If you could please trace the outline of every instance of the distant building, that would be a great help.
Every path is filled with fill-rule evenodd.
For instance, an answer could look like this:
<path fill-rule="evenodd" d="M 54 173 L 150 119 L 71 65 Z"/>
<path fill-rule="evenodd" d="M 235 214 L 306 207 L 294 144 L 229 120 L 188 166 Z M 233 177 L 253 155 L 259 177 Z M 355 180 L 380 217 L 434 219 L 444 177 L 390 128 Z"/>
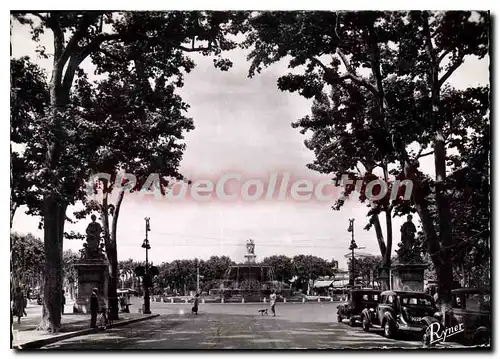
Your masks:
<path fill-rule="evenodd" d="M 321 277 L 313 283 L 313 290 L 319 295 L 331 295 L 344 292 L 347 288 L 349 281 L 350 276 L 348 270 L 336 269 L 334 276 L 325 277 Z"/>

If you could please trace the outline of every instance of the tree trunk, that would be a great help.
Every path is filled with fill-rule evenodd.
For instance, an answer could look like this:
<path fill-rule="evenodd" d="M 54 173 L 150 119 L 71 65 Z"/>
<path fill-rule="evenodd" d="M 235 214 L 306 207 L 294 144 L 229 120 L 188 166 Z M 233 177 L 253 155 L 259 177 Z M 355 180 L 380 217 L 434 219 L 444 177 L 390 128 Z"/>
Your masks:
<path fill-rule="evenodd" d="M 18 205 L 11 200 L 10 211 L 10 227 L 12 230 L 13 220 L 14 216 L 18 207 Z"/>
<path fill-rule="evenodd" d="M 62 283 L 62 245 L 63 235 L 62 231 L 64 224 L 65 212 L 66 206 L 60 203 L 56 198 L 46 196 L 44 200 L 44 247 L 46 260 L 44 274 L 43 317 L 38 329 L 54 332 L 58 332 L 61 324 Z"/>
<path fill-rule="evenodd" d="M 448 198 L 445 188 L 446 170 L 446 155 L 445 140 L 442 131 L 438 128 L 436 131 L 434 139 L 434 158 L 436 182 L 435 187 L 436 201 L 439 219 L 439 234 L 441 246 L 441 251 L 440 255 L 442 259 L 437 267 L 438 291 L 439 300 L 445 306 L 451 307 L 451 299 L 450 292 L 453 286 L 453 272 L 450 252 L 449 250 L 452 245 L 452 239 L 451 216 Z M 432 119 L 435 126 L 437 126 L 439 121 L 440 97 L 439 70 L 439 64 L 436 58 L 436 53 L 433 47 L 429 27 L 428 14 L 425 10 L 423 14 L 424 19 L 423 24 L 426 51 L 430 64 L 430 69 L 429 84 L 431 89 Z"/>
<path fill-rule="evenodd" d="M 116 292 L 117 288 L 117 284 L 115 278 L 113 277 L 114 269 L 116 265 L 116 248 L 113 244 L 110 231 L 109 220 L 108 188 L 110 186 L 106 181 L 103 186 L 103 200 L 101 210 L 101 215 L 103 227 L 105 248 L 106 255 L 108 262 L 108 284 L 107 293 L 108 307 L 111 317 L 115 314 L 117 315 L 117 294 Z"/>
<path fill-rule="evenodd" d="M 380 222 L 379 215 L 378 213 L 373 214 L 370 220 L 372 225 L 374 226 L 376 236 L 382 258 L 382 267 L 386 268 L 390 268 L 391 262 L 392 240 L 392 226 L 391 209 L 385 209 L 386 217 L 387 243 L 385 242 L 383 233 Z M 378 281 L 383 290 L 388 290 L 390 286 L 389 285 L 389 278 Z M 384 173 L 384 177 L 386 184 L 388 182 L 387 168 L 385 164 L 383 167 Z M 366 173 L 373 173 L 373 168 L 364 164 L 362 165 L 367 169 Z"/>
<path fill-rule="evenodd" d="M 383 258 L 383 265 L 389 269 L 391 265 L 391 257 L 393 237 L 392 224 L 392 215 L 391 217 L 392 211 L 390 205 L 385 208 L 386 224 L 386 233 L 387 237 L 385 253 L 382 254 Z M 384 180 L 387 185 L 389 182 L 388 171 L 386 163 L 383 166 Z"/>
<path fill-rule="evenodd" d="M 118 319 L 119 310 L 117 293 L 119 276 L 118 268 L 117 249 L 117 225 L 120 209 L 124 196 L 124 192 L 123 190 L 119 192 L 119 197 L 113 212 L 111 234 L 109 249 L 109 251 L 107 246 L 107 255 L 109 263 L 109 276 L 110 274 L 108 285 L 108 298 L 111 318 L 115 320 Z"/>
<path fill-rule="evenodd" d="M 53 172 L 58 168 L 62 147 L 60 142 L 62 134 L 61 115 L 67 105 L 69 97 L 69 88 L 64 90 L 61 85 L 62 76 L 64 64 L 61 63 L 62 49 L 64 45 L 64 36 L 59 28 L 54 28 L 54 50 L 52 75 L 49 87 L 50 100 L 49 113 L 49 134 L 46 145 L 47 146 L 44 169 L 49 173 L 51 183 L 46 185 L 52 186 L 52 193 L 44 194 L 43 205 L 44 235 L 45 263 L 44 280 L 43 316 L 38 328 L 55 332 L 59 331 L 61 322 L 62 282 L 62 261 L 63 233 L 65 217 L 65 212 L 67 205 L 62 203 L 61 199 L 57 194 L 59 179 Z M 51 21 L 55 15 L 51 15 Z"/>
<path fill-rule="evenodd" d="M 382 258 L 383 259 L 384 259 L 386 250 L 386 246 L 378 215 L 379 214 L 373 214 L 371 218 L 371 221 L 375 229 L 376 236 L 380 251 Z"/>
<path fill-rule="evenodd" d="M 415 175 L 415 167 L 406 161 L 404 167 L 406 177 L 412 181 L 413 185 L 412 201 L 414 203 L 422 224 L 422 228 L 427 242 L 427 250 L 435 267 L 439 301 L 443 310 L 449 307 L 451 302 L 450 291 L 452 289 L 453 279 L 451 256 L 442 250 L 439 242 L 439 238 L 428 210 L 428 204 L 423 195 L 418 178 Z"/>

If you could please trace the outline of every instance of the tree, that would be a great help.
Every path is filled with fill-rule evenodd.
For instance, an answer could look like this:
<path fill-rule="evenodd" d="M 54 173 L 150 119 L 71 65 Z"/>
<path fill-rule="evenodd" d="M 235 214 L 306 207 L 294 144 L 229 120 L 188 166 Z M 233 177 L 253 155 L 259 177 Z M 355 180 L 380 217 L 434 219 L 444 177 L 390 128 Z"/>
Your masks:
<path fill-rule="evenodd" d="M 83 121 L 82 108 L 74 103 L 75 84 L 85 90 L 86 76 L 78 67 L 84 60 L 90 57 L 99 75 L 114 71 L 106 59 L 113 58 L 113 52 L 128 48 L 125 66 L 135 60 L 142 61 L 146 69 L 163 70 L 170 65 L 168 59 L 184 57 L 188 52 L 200 52 L 219 56 L 213 63 L 225 71 L 231 66 L 231 62 L 220 57 L 220 52 L 234 47 L 234 43 L 225 37 L 235 31 L 236 27 L 223 25 L 233 20 L 239 22 L 239 15 L 219 12 L 126 12 L 122 13 L 104 12 L 57 12 L 42 13 L 16 13 L 12 16 L 20 23 L 31 27 L 33 41 L 38 42 L 41 34 L 49 30 L 53 33 L 53 65 L 49 86 L 49 99 L 42 130 L 35 139 L 43 154 L 40 189 L 43 205 L 37 212 L 43 216 L 45 251 L 47 256 L 44 286 L 44 313 L 41 327 L 56 331 L 60 328 L 62 245 L 67 206 L 83 196 L 83 181 L 90 176 L 87 165 L 95 150 L 90 144 L 94 138 L 90 135 L 94 124 Z M 40 46 L 39 52 L 41 56 L 47 56 L 46 49 Z"/>
<path fill-rule="evenodd" d="M 13 218 L 20 205 L 39 206 L 39 200 L 32 190 L 32 186 L 36 185 L 36 163 L 33 159 L 33 154 L 29 149 L 23 154 L 12 150 L 12 143 L 23 144 L 31 140 L 32 133 L 38 129 L 39 121 L 45 114 L 45 108 L 48 102 L 48 91 L 45 74 L 38 66 L 32 63 L 28 57 L 17 59 L 11 59 L 10 63 L 11 71 L 11 99 L 10 103 L 11 123 L 11 187 L 10 226 L 12 227 Z"/>
<path fill-rule="evenodd" d="M 139 266 L 139 263 L 130 258 L 128 260 L 124 261 L 119 261 L 118 264 L 118 270 L 121 276 L 122 275 L 125 279 L 125 283 L 123 283 L 123 287 L 130 288 L 136 288 L 135 281 L 136 283 L 137 279 L 135 276 L 135 272 L 134 271 L 137 266 Z"/>
<path fill-rule="evenodd" d="M 372 175 L 374 166 L 381 166 L 386 182 L 392 173 L 395 179 L 412 181 L 413 189 L 410 204 L 381 196 L 382 203 L 371 203 L 370 219 L 381 210 L 386 212 L 388 241 L 384 251 L 378 234 L 379 244 L 386 265 L 391 252 L 389 241 L 392 231 L 389 215 L 392 209 L 399 215 L 415 209 L 423 225 L 427 248 L 436 270 L 439 295 L 444 308 L 449 304 L 449 293 L 452 288 L 452 268 L 450 250 L 453 244 L 448 194 L 445 189 L 446 177 L 446 160 L 451 157 L 448 151 L 469 134 L 463 132 L 473 117 L 476 121 L 486 116 L 483 93 L 488 92 L 487 88 L 472 88 L 461 91 L 452 89 L 446 82 L 463 62 L 466 56 L 484 57 L 488 52 L 488 17 L 487 13 L 455 12 L 429 13 L 425 12 L 332 12 L 262 13 L 251 19 L 252 30 L 245 44 L 254 47 L 249 57 L 252 61 L 250 75 L 273 63 L 291 55 L 289 67 L 297 69 L 302 65 L 303 74 L 289 74 L 280 78 L 278 82 L 279 89 L 299 92 L 303 97 L 315 99 L 312 117 L 307 116 L 294 124 L 304 132 L 311 130 L 314 134 L 305 144 L 316 153 L 316 161 L 309 167 L 326 173 L 333 173 L 336 178 L 345 173 L 353 175 L 359 162 L 366 166 L 365 174 Z M 436 178 L 430 182 L 419 170 L 418 159 L 427 155 L 434 155 Z M 431 217 L 431 203 L 428 197 L 433 190 L 436 194 L 437 229 Z M 417 143 L 421 148 L 412 152 L 411 143 Z M 362 69 L 368 69 L 369 76 L 360 75 Z M 435 148 L 431 151 L 424 152 L 430 144 Z M 324 93 L 325 87 L 330 89 L 329 96 Z M 389 165 L 396 166 L 391 171 Z"/>
<path fill-rule="evenodd" d="M 119 215 L 125 192 L 139 191 L 145 187 L 151 190 L 156 190 L 163 195 L 168 184 L 167 178 L 182 179 L 178 169 L 186 145 L 182 143 L 184 132 L 194 129 L 192 120 L 185 117 L 184 112 L 188 107 L 174 91 L 177 86 L 182 86 L 182 73 L 177 72 L 179 68 L 185 68 L 188 73 L 194 65 L 189 59 L 180 58 L 177 62 L 175 57 L 160 77 L 156 77 L 156 83 L 153 89 L 149 83 L 150 75 L 145 73 L 144 64 L 138 65 L 139 61 L 135 61 L 135 68 L 131 72 L 129 68 L 120 68 L 124 60 L 118 61 L 112 66 L 118 70 L 99 83 L 96 91 L 88 101 L 93 104 L 88 120 L 102 124 L 94 132 L 94 144 L 99 155 L 92 159 L 92 166 L 94 173 L 103 173 L 110 176 L 106 179 L 100 179 L 103 197 L 99 200 L 85 201 L 88 208 L 76 214 L 79 218 L 94 210 L 99 211 L 103 226 L 105 247 L 108 260 L 110 277 L 108 291 L 109 297 L 114 299 L 118 283 L 117 238 L 117 230 Z M 111 317 L 118 318 L 118 302 L 110 300 Z M 122 179 L 122 175 L 132 174 L 140 180 L 136 183 Z M 159 175 L 151 181 L 150 174 Z M 114 202 L 112 194 L 116 196 Z"/>
<path fill-rule="evenodd" d="M 296 289 L 303 288 L 308 285 L 309 281 L 313 281 L 321 276 L 325 276 L 330 275 L 333 273 L 330 265 L 325 259 L 310 255 L 297 255 L 293 257 L 292 261 L 294 268 L 294 275 L 297 277 L 296 282 Z"/>
<path fill-rule="evenodd" d="M 43 267 L 45 259 L 44 253 L 43 242 L 31 234 L 22 235 L 17 233 L 11 233 L 11 286 L 15 287 L 20 286 L 28 286 L 32 287 L 38 284 L 40 276 L 43 272 Z"/>
<path fill-rule="evenodd" d="M 74 294 L 73 290 L 75 285 L 78 281 L 78 275 L 77 271 L 75 267 L 75 263 L 80 259 L 78 254 L 70 250 L 66 250 L 63 254 L 63 273 L 70 291 L 71 298 L 73 298 Z"/>
<path fill-rule="evenodd" d="M 382 256 L 377 256 L 369 257 L 355 258 L 354 274 L 354 278 L 361 277 L 363 282 L 367 287 L 372 286 L 371 278 L 376 279 L 377 275 L 376 271 L 382 266 Z M 353 273 L 352 272 L 352 260 L 353 259 L 349 258 L 348 263 L 349 272 Z"/>
<path fill-rule="evenodd" d="M 211 281 L 223 279 L 226 272 L 229 268 L 234 262 L 227 256 L 211 256 L 209 259 L 200 263 L 200 274 L 204 276 L 205 283 Z"/>
<path fill-rule="evenodd" d="M 273 269 L 275 277 L 275 279 L 283 282 L 287 283 L 293 278 L 294 272 L 294 266 L 292 262 L 292 259 L 284 255 L 272 255 L 274 256 L 267 257 L 262 260 L 262 264 L 266 265 L 270 265 Z"/>

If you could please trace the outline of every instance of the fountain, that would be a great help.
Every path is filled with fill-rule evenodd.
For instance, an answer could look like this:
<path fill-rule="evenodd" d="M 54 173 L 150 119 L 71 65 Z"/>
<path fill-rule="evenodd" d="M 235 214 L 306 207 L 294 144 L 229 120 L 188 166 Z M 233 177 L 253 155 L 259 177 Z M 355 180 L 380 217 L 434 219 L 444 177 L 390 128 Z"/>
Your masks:
<path fill-rule="evenodd" d="M 245 255 L 245 263 L 231 266 L 226 272 L 224 276 L 223 286 L 220 290 L 224 297 L 225 301 L 243 301 L 247 302 L 256 301 L 262 301 L 263 298 L 268 297 L 273 289 L 280 290 L 280 286 L 275 280 L 274 270 L 271 266 L 256 262 L 255 247 L 255 242 L 251 239 L 246 243 L 247 252 Z"/>

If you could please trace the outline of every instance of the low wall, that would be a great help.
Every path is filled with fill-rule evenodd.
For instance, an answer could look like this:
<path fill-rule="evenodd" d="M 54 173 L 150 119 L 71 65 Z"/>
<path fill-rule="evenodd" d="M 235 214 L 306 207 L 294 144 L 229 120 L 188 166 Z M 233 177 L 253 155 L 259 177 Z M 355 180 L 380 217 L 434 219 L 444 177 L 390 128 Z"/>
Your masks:
<path fill-rule="evenodd" d="M 334 298 L 329 297 L 307 296 L 303 296 L 299 297 L 277 298 L 277 303 L 337 303 L 341 300 Z M 268 303 L 270 298 L 226 298 L 223 300 L 218 297 L 201 297 L 200 303 Z M 160 302 L 172 304 L 180 304 L 191 303 L 193 299 L 192 297 L 162 297 L 158 296 L 150 298 L 154 302 Z"/>

